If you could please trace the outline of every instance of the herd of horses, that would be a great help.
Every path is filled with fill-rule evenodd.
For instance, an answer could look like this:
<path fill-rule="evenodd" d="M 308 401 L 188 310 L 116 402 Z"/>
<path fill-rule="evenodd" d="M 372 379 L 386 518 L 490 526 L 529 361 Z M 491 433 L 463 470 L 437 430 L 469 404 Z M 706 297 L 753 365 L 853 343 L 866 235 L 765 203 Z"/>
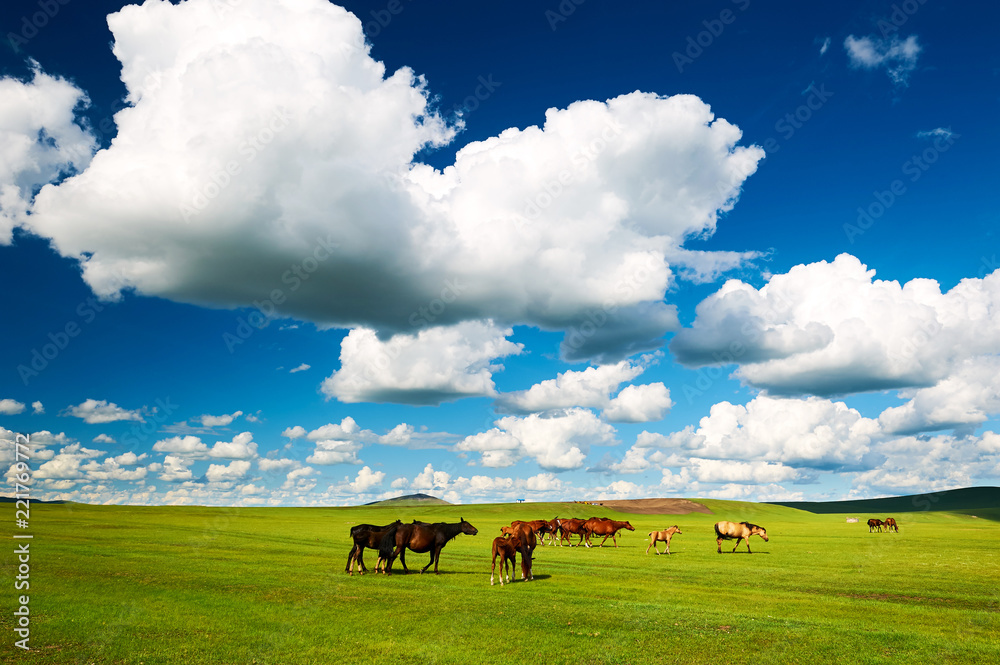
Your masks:
<path fill-rule="evenodd" d="M 599 548 L 610 538 L 617 549 L 617 534 L 621 529 L 636 530 L 629 522 L 600 517 L 562 519 L 557 517 L 551 520 L 514 521 L 500 529 L 501 535 L 492 541 L 492 566 L 490 582 L 493 586 L 498 562 L 500 566 L 500 585 L 512 581 L 511 570 L 516 570 L 518 555 L 521 561 L 521 580 L 533 580 L 534 551 L 538 545 L 592 547 L 591 538 L 604 536 Z M 433 564 L 435 573 L 439 573 L 438 566 L 441 552 L 445 545 L 460 534 L 476 535 L 479 530 L 463 519 L 456 523 L 430 523 L 415 521 L 405 524 L 399 520 L 383 526 L 360 524 L 349 529 L 353 543 L 345 571 L 352 575 L 356 567 L 362 575 L 367 571 L 363 558 L 364 549 L 373 549 L 379 553 L 375 571 L 391 575 L 394 562 L 399 559 L 405 572 L 409 572 L 405 559 L 405 551 L 430 554 L 430 561 L 419 572 L 426 572 Z M 758 536 L 767 543 L 768 535 L 764 527 L 746 522 L 719 521 L 714 526 L 717 542 L 717 552 L 721 554 L 723 541 L 736 540 L 732 553 L 745 541 L 748 553 L 752 553 L 749 540 L 751 536 Z M 659 556 L 658 543 L 665 542 L 665 554 L 669 555 L 671 537 L 684 533 L 675 525 L 664 530 L 650 532 L 645 554 L 652 548 Z M 896 520 L 890 516 L 885 521 L 875 518 L 867 520 L 870 531 L 898 531 Z M 573 536 L 578 536 L 577 542 L 573 544 Z"/>
<path fill-rule="evenodd" d="M 868 522 L 870 533 L 874 531 L 881 532 L 885 529 L 885 532 L 893 531 L 898 533 L 898 526 L 896 520 L 889 516 L 885 521 L 875 518 L 869 519 Z"/>
<path fill-rule="evenodd" d="M 609 537 L 617 549 L 617 533 L 621 530 L 636 530 L 629 522 L 600 517 L 562 519 L 557 517 L 551 520 L 514 521 L 500 529 L 501 535 L 493 540 L 491 550 L 492 555 L 491 586 L 494 582 L 498 560 L 500 565 L 500 585 L 512 581 L 511 570 L 516 570 L 518 555 L 521 561 L 521 580 L 533 580 L 534 551 L 538 545 L 592 547 L 591 537 L 604 537 L 597 547 L 603 547 Z M 432 564 L 437 575 L 441 551 L 445 545 L 460 534 L 476 535 L 479 530 L 463 519 L 456 523 L 428 523 L 415 520 L 407 525 L 400 520 L 385 525 L 359 524 L 349 530 L 353 543 L 344 572 L 353 575 L 355 568 L 362 574 L 368 571 L 363 558 L 364 549 L 370 549 L 378 551 L 376 571 L 391 575 L 394 562 L 399 559 L 405 572 L 409 572 L 405 559 L 405 551 L 430 554 L 430 561 L 419 572 L 426 572 Z M 720 554 L 722 540 L 736 539 L 736 548 L 745 539 L 750 553 L 749 537 L 755 534 L 768 541 L 766 530 L 759 526 L 744 522 L 737 523 L 724 521 L 716 524 L 715 528 Z M 683 531 L 676 525 L 664 530 L 650 532 L 646 555 L 653 547 L 655 554 L 661 554 L 657 547 L 658 542 L 665 542 L 665 554 L 670 554 L 670 539 Z"/>

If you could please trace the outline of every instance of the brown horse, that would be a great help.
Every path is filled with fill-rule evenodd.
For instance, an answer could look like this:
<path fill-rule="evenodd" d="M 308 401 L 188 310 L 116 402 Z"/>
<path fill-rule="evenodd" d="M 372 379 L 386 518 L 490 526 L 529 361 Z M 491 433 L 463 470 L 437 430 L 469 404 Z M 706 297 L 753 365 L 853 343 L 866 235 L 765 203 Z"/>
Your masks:
<path fill-rule="evenodd" d="M 422 523 L 404 524 L 390 530 L 383 539 L 380 548 L 380 557 L 388 560 L 385 573 L 391 575 L 394 561 L 399 556 L 405 573 L 409 573 L 405 563 L 405 552 L 407 548 L 418 553 L 430 553 L 431 557 L 429 562 L 420 572 L 424 573 L 433 563 L 435 575 L 439 573 L 438 566 L 441 551 L 448 542 L 459 534 L 476 535 L 479 530 L 461 518 L 459 523 L 438 523 L 430 524 Z"/>
<path fill-rule="evenodd" d="M 526 522 L 515 521 L 511 526 L 500 528 L 503 535 L 519 539 L 521 546 L 520 551 L 522 555 L 522 580 L 533 579 L 532 571 L 533 565 L 533 553 L 538 543 L 535 533 Z"/>
<path fill-rule="evenodd" d="M 742 540 L 746 540 L 748 548 L 748 553 L 752 553 L 749 544 L 749 537 L 753 535 L 759 535 L 765 542 L 769 541 L 766 531 L 763 527 L 746 522 L 737 523 L 726 521 L 722 521 L 715 524 L 715 530 L 717 537 L 718 553 L 721 553 L 721 544 L 723 540 L 737 539 L 736 545 L 733 550 L 734 553 Z"/>
<path fill-rule="evenodd" d="M 564 539 L 569 542 L 569 546 L 573 546 L 570 535 L 579 535 L 580 537 L 577 546 L 583 543 L 585 536 L 587 532 L 584 526 L 586 520 L 574 518 L 564 519 L 559 520 L 559 530 L 560 536 L 559 541 L 560 547 Z"/>
<path fill-rule="evenodd" d="M 551 519 L 547 522 L 548 526 L 548 530 L 547 532 L 550 538 L 550 544 L 555 546 L 556 542 L 556 535 L 559 530 L 559 525 L 560 521 L 558 517 Z M 541 539 L 542 544 L 545 545 L 544 535 Z"/>
<path fill-rule="evenodd" d="M 882 528 L 884 523 L 879 519 L 873 518 L 868 520 L 868 525 L 871 532 L 877 529 L 878 532 L 882 532 Z"/>
<path fill-rule="evenodd" d="M 587 547 L 591 547 L 590 539 L 591 535 L 605 536 L 600 546 L 602 548 L 608 537 L 611 537 L 616 548 L 618 547 L 616 537 L 617 532 L 623 528 L 632 531 L 636 529 L 627 521 L 616 521 L 605 518 L 598 518 L 594 517 L 586 521 L 584 526 L 586 530 L 585 538 Z"/>
<path fill-rule="evenodd" d="M 898 526 L 896 520 L 891 517 L 887 517 L 883 524 L 887 532 L 892 531 L 898 533 Z"/>
<path fill-rule="evenodd" d="M 354 543 L 350 552 L 345 570 L 349 575 L 353 575 L 355 564 L 358 565 L 359 575 L 368 572 L 363 560 L 363 551 L 366 547 L 370 549 L 378 550 L 382 539 L 392 527 L 400 525 L 402 521 L 398 520 L 391 524 L 383 526 L 364 524 L 356 525 L 350 529 L 350 536 Z"/>
<path fill-rule="evenodd" d="M 665 553 L 669 555 L 670 553 L 669 547 L 671 538 L 675 534 L 682 534 L 682 532 L 678 526 L 674 525 L 665 530 L 659 531 L 654 531 L 649 533 L 650 543 L 647 547 L 645 553 L 648 554 L 650 547 L 653 547 L 655 554 L 659 555 L 660 554 L 655 545 L 659 542 L 665 542 L 666 546 L 666 550 Z"/>
<path fill-rule="evenodd" d="M 515 536 L 511 537 L 505 537 L 501 536 L 494 539 L 492 546 L 493 567 L 491 573 L 491 579 L 490 584 L 494 586 L 494 576 L 496 568 L 497 557 L 500 556 L 500 585 L 504 586 L 504 574 L 506 569 L 507 583 L 511 582 L 510 568 L 516 565 L 516 556 L 518 552 L 522 551 L 523 546 L 519 538 Z M 522 567 L 523 565 L 524 557 L 522 553 Z"/>

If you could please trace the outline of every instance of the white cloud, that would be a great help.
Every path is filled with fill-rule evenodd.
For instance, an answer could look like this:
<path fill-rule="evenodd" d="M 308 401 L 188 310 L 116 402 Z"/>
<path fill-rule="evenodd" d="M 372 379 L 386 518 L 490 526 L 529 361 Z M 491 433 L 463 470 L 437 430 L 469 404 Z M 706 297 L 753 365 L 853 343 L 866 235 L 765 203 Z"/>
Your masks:
<path fill-rule="evenodd" d="M 257 461 L 259 469 L 263 472 L 268 473 L 274 471 L 283 471 L 286 469 L 292 469 L 301 467 L 301 463 L 296 460 L 284 458 L 279 459 L 265 458 L 259 458 Z"/>
<path fill-rule="evenodd" d="M 12 229 L 26 221 L 26 216 L 35 188 L 87 167 L 96 146 L 95 138 L 76 123 L 75 110 L 90 104 L 87 95 L 65 79 L 46 75 L 34 61 L 31 82 L 24 82 L 6 77 L 0 78 L 0 245 L 10 244 Z"/>
<path fill-rule="evenodd" d="M 305 436 L 307 432 L 302 426 L 294 426 L 285 429 L 281 435 L 284 437 L 291 439 L 301 438 Z"/>
<path fill-rule="evenodd" d="M 15 400 L 7 398 L 0 400 L 0 415 L 17 415 L 23 412 L 26 408 L 25 404 Z"/>
<path fill-rule="evenodd" d="M 381 484 L 385 477 L 385 473 L 381 471 L 374 472 L 367 466 L 363 466 L 359 471 L 354 481 L 349 482 L 350 489 L 357 493 L 366 493 L 370 491 Z"/>
<path fill-rule="evenodd" d="M 744 462 L 729 460 L 719 460 L 695 458 L 691 460 L 694 478 L 700 482 L 711 483 L 728 483 L 751 484 L 780 483 L 797 479 L 800 475 L 800 471 L 788 466 L 760 461 Z"/>
<path fill-rule="evenodd" d="M 210 449 L 198 436 L 188 435 L 183 437 L 177 436 L 155 442 L 152 449 L 157 452 L 169 453 L 191 459 L 199 459 L 218 458 L 240 460 L 248 460 L 257 457 L 257 444 L 252 440 L 253 436 L 251 432 L 243 432 L 234 436 L 233 441 L 218 441 Z"/>
<path fill-rule="evenodd" d="M 234 419 L 243 415 L 243 411 L 237 411 L 232 414 L 226 414 L 219 416 L 210 415 L 206 414 L 201 416 L 197 419 L 205 427 L 220 427 L 227 426 L 232 423 Z"/>
<path fill-rule="evenodd" d="M 127 410 L 105 400 L 86 399 L 82 404 L 70 407 L 68 411 L 70 415 L 82 419 L 89 424 L 101 424 L 119 421 L 132 421 L 145 422 L 142 416 L 141 410 Z"/>
<path fill-rule="evenodd" d="M 603 412 L 603 417 L 612 422 L 626 422 L 635 423 L 661 420 L 674 404 L 670 397 L 669 391 L 660 381 L 652 384 L 626 386 L 609 404 Z"/>
<path fill-rule="evenodd" d="M 549 379 L 534 385 L 527 390 L 502 394 L 496 403 L 503 409 L 517 413 L 529 413 L 561 408 L 576 407 L 603 408 L 611 403 L 610 394 L 617 390 L 621 383 L 634 379 L 644 371 L 644 367 L 627 361 L 622 361 L 616 364 L 590 367 L 582 371 L 568 371 L 561 373 L 554 379 Z"/>
<path fill-rule="evenodd" d="M 93 442 L 96 443 L 113 444 L 117 441 L 112 437 L 104 433 L 101 433 L 93 438 Z"/>
<path fill-rule="evenodd" d="M 44 407 L 42 401 L 36 401 L 32 403 L 33 413 L 35 415 L 40 415 L 45 413 Z"/>
<path fill-rule="evenodd" d="M 298 366 L 290 370 L 289 369 L 289 373 L 296 373 L 300 372 L 305 371 L 311 368 L 311 365 L 303 363 Z"/>
<path fill-rule="evenodd" d="M 820 47 L 820 56 L 825 55 L 831 44 L 831 38 L 827 37 L 822 40 Z"/>
<path fill-rule="evenodd" d="M 667 255 L 689 239 L 713 234 L 720 213 L 733 209 L 743 184 L 765 154 L 759 147 L 740 147 L 741 132 L 693 95 L 666 97 L 637 92 L 604 101 L 582 101 L 547 111 L 543 127 L 512 128 L 459 150 L 453 165 L 440 171 L 412 161 L 422 148 L 450 143 L 456 132 L 429 108 L 429 84 L 405 67 L 391 74 L 369 56 L 361 20 L 322 0 L 244 0 L 221 17 L 211 2 L 153 3 L 126 7 L 108 18 L 130 105 L 114 115 L 119 135 L 77 176 L 39 191 L 26 225 L 82 264 L 84 279 L 98 295 L 113 298 L 123 288 L 178 301 L 229 307 L 267 300 L 278 286 L 290 285 L 275 312 L 325 325 L 401 333 L 421 326 L 492 320 L 502 327 L 520 323 L 567 332 L 563 355 L 611 362 L 662 343 L 663 332 L 677 328 L 675 308 L 663 302 L 673 277 Z"/>
<path fill-rule="evenodd" d="M 939 139 L 950 140 L 954 136 L 958 136 L 949 128 L 945 128 L 939 127 L 932 130 L 924 131 L 918 131 L 916 135 L 918 138 L 925 139 Z"/>
<path fill-rule="evenodd" d="M 1000 413 L 1000 356 L 981 356 L 968 359 L 950 376 L 927 388 L 901 392 L 900 396 L 909 399 L 903 406 L 887 408 L 878 418 L 882 427 L 886 432 L 901 434 L 976 426 L 986 421 L 990 416 Z"/>
<path fill-rule="evenodd" d="M 251 462 L 244 460 L 235 460 L 226 465 L 210 464 L 205 474 L 205 478 L 210 482 L 231 482 L 236 481 L 244 477 L 250 469 Z"/>
<path fill-rule="evenodd" d="M 810 394 L 829 395 L 885 389 L 930 386 L 958 370 L 969 357 L 1000 354 L 1000 319 L 989 315 L 1000 307 L 1000 270 L 980 279 L 966 279 L 944 294 L 935 280 L 917 278 L 905 284 L 874 279 L 874 273 L 854 257 L 843 253 L 833 261 L 795 266 L 786 274 L 772 276 L 766 285 L 759 289 L 733 279 L 698 305 L 695 323 L 676 335 L 670 346 L 681 362 L 692 365 L 739 363 L 736 375 L 747 384 L 778 394 Z"/>
<path fill-rule="evenodd" d="M 351 441 L 325 440 L 316 442 L 314 452 L 306 459 L 306 463 L 320 465 L 353 464 L 362 464 L 357 455 L 363 445 L 359 443 Z"/>
<path fill-rule="evenodd" d="M 432 464 L 428 463 L 422 472 L 416 476 L 410 484 L 411 487 L 416 490 L 425 490 L 442 489 L 448 487 L 451 476 L 447 472 L 434 470 Z"/>
<path fill-rule="evenodd" d="M 183 458 L 171 455 L 166 455 L 161 467 L 153 469 L 153 465 L 150 465 L 150 470 L 156 472 L 160 472 L 159 479 L 168 482 L 174 482 L 190 480 L 194 477 L 189 467 L 193 464 L 193 460 Z"/>
<path fill-rule="evenodd" d="M 880 39 L 867 36 L 858 38 L 850 34 L 843 43 L 849 58 L 850 65 L 854 68 L 874 69 L 883 68 L 896 86 L 907 86 L 909 74 L 916 68 L 918 56 L 922 49 L 918 42 L 916 35 L 912 35 L 901 41 L 895 34 L 890 39 Z"/>
<path fill-rule="evenodd" d="M 371 329 L 354 329 L 341 343 L 341 368 L 323 382 L 322 391 L 329 397 L 335 397 L 342 402 L 398 402 L 414 404 L 435 404 L 464 397 L 496 395 L 491 373 L 503 368 L 492 361 L 505 356 L 519 354 L 522 346 L 506 340 L 513 330 L 498 327 L 489 322 L 472 321 L 450 326 L 423 330 L 414 335 L 398 334 L 383 343 Z"/>
<path fill-rule="evenodd" d="M 697 428 L 690 427 L 669 436 L 646 432 L 640 434 L 633 449 L 658 449 L 672 454 L 659 456 L 655 461 L 662 465 L 711 464 L 707 462 L 690 462 L 689 457 L 711 460 L 727 460 L 736 463 L 761 461 L 801 467 L 830 469 L 839 468 L 849 469 L 868 468 L 873 443 L 881 434 L 878 422 L 867 418 L 844 404 L 815 397 L 804 399 L 774 398 L 762 394 L 743 406 L 725 401 L 713 405 L 708 416 L 702 418 Z M 633 469 L 642 470 L 646 455 L 634 453 L 629 462 Z M 758 470 L 771 468 L 758 466 Z"/>
<path fill-rule="evenodd" d="M 34 471 L 33 476 L 36 480 L 51 479 L 68 479 L 81 478 L 83 474 L 80 467 L 82 462 L 102 455 L 105 451 L 84 448 L 78 442 L 63 447 L 52 459 L 43 463 Z"/>
<path fill-rule="evenodd" d="M 525 456 L 533 458 L 543 469 L 557 471 L 581 468 L 591 445 L 614 445 L 614 428 L 599 419 L 589 410 L 576 408 L 559 412 L 544 414 L 532 414 L 524 417 L 508 416 L 496 421 L 497 427 L 486 432 L 470 436 L 455 446 L 456 450 L 481 452 L 483 466 L 500 467 L 508 466 Z"/>

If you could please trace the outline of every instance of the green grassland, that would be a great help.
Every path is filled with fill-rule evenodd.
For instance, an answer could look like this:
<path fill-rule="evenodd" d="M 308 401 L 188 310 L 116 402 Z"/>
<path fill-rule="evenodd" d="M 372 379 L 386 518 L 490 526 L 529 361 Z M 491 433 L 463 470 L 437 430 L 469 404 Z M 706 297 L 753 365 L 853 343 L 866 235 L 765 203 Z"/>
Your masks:
<path fill-rule="evenodd" d="M 105 507 L 74 504 L 31 506 L 31 652 L 14 648 L 14 616 L 18 593 L 12 587 L 17 564 L 9 545 L 2 559 L 5 591 L 2 598 L 0 663 L 492 663 L 496 662 L 595 663 L 1000 663 L 1000 523 L 983 516 L 946 512 L 899 513 L 900 534 L 869 534 L 865 523 L 846 524 L 844 514 L 817 515 L 782 506 L 706 500 L 714 515 L 623 515 L 603 507 L 568 504 L 330 508 Z M 477 536 L 460 535 L 443 550 L 440 575 L 403 574 L 351 576 L 345 574 L 351 524 L 417 520 L 455 522 L 462 516 L 480 529 Z M 490 544 L 501 526 L 513 520 L 556 517 L 603 515 L 630 520 L 637 530 L 620 534 L 618 549 L 538 547 L 532 582 L 490 587 Z M 712 524 L 719 519 L 746 520 L 766 526 L 771 541 L 752 538 L 753 553 L 717 554 Z M 645 555 L 647 532 L 674 524 L 683 529 L 671 542 L 672 556 Z M 409 569 L 418 571 L 430 557 L 409 552 Z"/>

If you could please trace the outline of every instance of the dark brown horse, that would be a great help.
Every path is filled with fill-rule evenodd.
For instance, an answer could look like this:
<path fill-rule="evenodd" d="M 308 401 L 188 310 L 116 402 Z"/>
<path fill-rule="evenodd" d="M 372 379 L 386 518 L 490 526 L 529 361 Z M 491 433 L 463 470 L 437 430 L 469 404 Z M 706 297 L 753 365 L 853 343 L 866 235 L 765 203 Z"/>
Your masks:
<path fill-rule="evenodd" d="M 585 522 L 585 526 L 586 532 L 585 537 L 587 547 L 591 547 L 590 539 L 591 535 L 604 536 L 604 540 L 601 543 L 600 548 L 605 543 L 608 537 L 611 537 L 616 548 L 618 547 L 616 537 L 617 532 L 623 528 L 634 532 L 634 527 L 627 521 L 617 521 L 606 518 L 591 518 Z"/>
<path fill-rule="evenodd" d="M 433 563 L 435 575 L 439 573 L 438 566 L 441 551 L 447 543 L 461 533 L 475 536 L 479 530 L 461 518 L 459 523 L 437 523 L 429 524 L 421 523 L 403 524 L 389 531 L 383 539 L 380 548 L 380 557 L 387 560 L 386 574 L 391 575 L 393 562 L 399 556 L 405 573 L 409 573 L 405 561 L 405 550 L 409 549 L 418 553 L 430 553 L 431 557 L 429 562 L 420 572 L 424 573 Z"/>
<path fill-rule="evenodd" d="M 500 556 L 500 585 L 504 586 L 504 576 L 506 568 L 506 582 L 511 582 L 510 568 L 516 565 L 516 557 L 518 552 L 522 550 L 522 542 L 516 537 L 510 537 L 502 536 L 494 539 L 492 546 L 492 554 L 493 560 L 490 585 L 494 585 L 494 577 L 496 569 L 497 557 Z M 523 565 L 523 554 L 522 556 L 522 567 Z"/>
<path fill-rule="evenodd" d="M 873 518 L 868 520 L 868 524 L 870 531 L 870 533 L 875 530 L 882 533 L 882 528 L 884 524 L 881 519 Z"/>
<path fill-rule="evenodd" d="M 392 527 L 400 525 L 402 521 L 398 520 L 391 524 L 383 526 L 364 524 L 356 525 L 350 529 L 350 536 L 354 542 L 344 571 L 353 576 L 355 562 L 358 566 L 359 574 L 363 574 L 368 571 L 363 560 L 363 551 L 366 547 L 370 549 L 378 550 L 384 537 Z"/>
<path fill-rule="evenodd" d="M 533 554 L 538 542 L 535 533 L 527 522 L 514 521 L 511 526 L 500 528 L 503 535 L 519 539 L 521 545 L 519 550 L 522 556 L 522 580 L 533 580 L 532 570 L 533 566 Z"/>

